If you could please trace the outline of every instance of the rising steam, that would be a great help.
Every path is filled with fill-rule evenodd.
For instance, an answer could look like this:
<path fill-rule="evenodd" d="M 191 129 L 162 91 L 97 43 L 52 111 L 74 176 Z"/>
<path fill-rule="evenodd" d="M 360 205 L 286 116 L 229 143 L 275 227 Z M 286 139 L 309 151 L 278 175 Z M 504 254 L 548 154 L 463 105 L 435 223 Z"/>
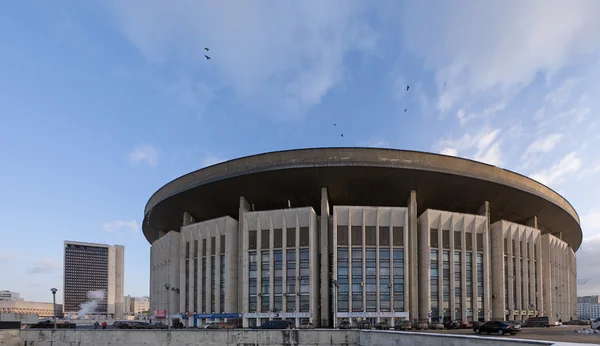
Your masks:
<path fill-rule="evenodd" d="M 78 313 L 78 318 L 84 318 L 85 315 L 93 313 L 96 309 L 100 301 L 104 298 L 105 294 L 105 290 L 98 290 L 94 291 L 89 291 L 87 294 L 88 301 L 80 305 L 80 310 Z"/>

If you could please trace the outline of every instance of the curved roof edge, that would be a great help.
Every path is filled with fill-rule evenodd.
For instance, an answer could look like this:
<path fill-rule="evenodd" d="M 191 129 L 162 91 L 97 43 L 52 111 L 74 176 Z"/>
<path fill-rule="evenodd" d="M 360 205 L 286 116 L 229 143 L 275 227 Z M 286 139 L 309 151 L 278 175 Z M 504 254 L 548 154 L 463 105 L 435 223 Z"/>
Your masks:
<path fill-rule="evenodd" d="M 305 148 L 267 152 L 234 159 L 208 166 L 176 178 L 163 186 L 153 194 L 146 205 L 144 212 L 145 216 L 160 202 L 172 196 L 195 187 L 212 182 L 247 174 L 265 171 L 292 168 L 338 166 L 356 166 L 360 165 L 424 170 L 461 175 L 503 184 L 537 195 L 559 206 L 572 216 L 580 226 L 579 216 L 571 204 L 562 196 L 552 189 L 533 179 L 518 173 L 491 165 L 469 159 L 428 152 L 382 148 L 360 147 L 324 147 L 322 148 Z"/>

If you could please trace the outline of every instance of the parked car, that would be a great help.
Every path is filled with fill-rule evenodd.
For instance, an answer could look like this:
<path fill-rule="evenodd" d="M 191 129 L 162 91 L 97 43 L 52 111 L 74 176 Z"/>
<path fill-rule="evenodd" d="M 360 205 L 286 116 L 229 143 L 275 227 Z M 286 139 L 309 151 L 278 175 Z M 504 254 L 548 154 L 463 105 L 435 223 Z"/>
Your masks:
<path fill-rule="evenodd" d="M 266 322 L 260 326 L 260 329 L 291 329 L 290 323 L 288 321 L 282 320 L 272 320 Z"/>
<path fill-rule="evenodd" d="M 479 326 L 483 325 L 486 322 L 478 321 L 469 321 L 469 322 L 472 326 L 473 328 Z"/>
<path fill-rule="evenodd" d="M 387 321 L 383 321 L 375 324 L 374 328 L 377 330 L 389 330 L 390 328 L 390 326 L 388 322 Z"/>
<path fill-rule="evenodd" d="M 408 320 L 402 320 L 395 324 L 394 329 L 397 330 L 410 330 L 412 329 L 412 325 L 410 321 Z"/>
<path fill-rule="evenodd" d="M 472 328 L 476 334 L 486 333 L 489 334 L 494 333 L 500 335 L 509 334 L 514 335 L 521 331 L 521 326 L 507 322 L 501 321 L 491 321 L 479 326 Z"/>
<path fill-rule="evenodd" d="M 45 320 L 31 325 L 29 328 L 43 328 L 45 329 L 50 328 L 54 328 L 54 321 L 52 320 Z M 56 325 L 58 330 L 59 329 L 75 329 L 76 325 L 73 323 L 68 322 L 64 321 L 57 321 Z"/>
<path fill-rule="evenodd" d="M 594 329 L 600 330 L 600 318 L 598 318 L 591 323 L 591 328 Z"/>
<path fill-rule="evenodd" d="M 444 328 L 447 329 L 460 329 L 461 326 L 459 321 L 447 321 L 443 323 Z"/>
<path fill-rule="evenodd" d="M 416 323 L 418 324 L 413 324 L 413 328 L 416 330 L 424 330 L 428 329 L 428 321 L 426 320 L 421 320 Z"/>
<path fill-rule="evenodd" d="M 356 322 L 354 328 L 359 329 L 371 329 L 372 327 L 371 323 L 369 321 L 365 320 L 361 320 Z"/>
<path fill-rule="evenodd" d="M 469 329 L 473 328 L 473 324 L 467 321 L 460 321 L 459 324 L 460 329 Z"/>
<path fill-rule="evenodd" d="M 300 327 L 298 328 L 301 329 L 314 329 L 314 325 L 313 324 L 309 322 L 304 322 L 306 323 L 301 323 Z"/>
<path fill-rule="evenodd" d="M 523 325 L 523 327 L 548 327 L 550 326 L 549 319 L 547 316 L 542 316 L 540 317 L 532 317 L 527 319 Z"/>
<path fill-rule="evenodd" d="M 433 330 L 441 330 L 445 329 L 444 324 L 439 322 L 433 322 L 429 324 L 428 329 Z"/>
<path fill-rule="evenodd" d="M 350 325 L 349 321 L 343 321 L 338 325 L 339 329 L 351 329 L 351 323 Z"/>

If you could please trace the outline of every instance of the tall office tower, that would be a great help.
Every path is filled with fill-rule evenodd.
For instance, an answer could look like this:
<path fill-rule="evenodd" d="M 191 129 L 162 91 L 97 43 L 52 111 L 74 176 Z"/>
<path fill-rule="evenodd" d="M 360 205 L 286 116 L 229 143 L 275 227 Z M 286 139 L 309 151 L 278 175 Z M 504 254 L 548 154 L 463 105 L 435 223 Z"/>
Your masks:
<path fill-rule="evenodd" d="M 87 243 L 70 241 L 64 241 L 64 299 L 63 310 L 65 314 L 74 313 L 107 315 L 119 319 L 123 317 L 124 299 L 124 247 L 119 245 L 113 246 L 102 244 Z"/>

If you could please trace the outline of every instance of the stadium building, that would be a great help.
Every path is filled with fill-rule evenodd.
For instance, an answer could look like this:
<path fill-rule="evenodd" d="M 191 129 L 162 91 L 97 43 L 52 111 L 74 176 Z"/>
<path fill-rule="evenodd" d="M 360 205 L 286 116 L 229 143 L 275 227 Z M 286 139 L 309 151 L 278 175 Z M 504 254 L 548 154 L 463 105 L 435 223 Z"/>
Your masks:
<path fill-rule="evenodd" d="M 374 322 L 407 319 L 418 321 L 524 320 L 533 316 L 547 316 L 553 321 L 575 319 L 577 314 L 576 277 L 576 251 L 581 244 L 582 234 L 578 215 L 569 202 L 549 188 L 527 177 L 493 166 L 465 159 L 422 152 L 368 148 L 315 148 L 266 153 L 233 160 L 207 167 L 178 178 L 158 190 L 146 205 L 142 231 L 151 245 L 151 285 L 150 308 L 155 318 L 177 313 L 189 317 L 188 325 L 236 318 L 245 327 L 259 325 L 271 319 L 288 319 L 297 325 L 310 321 L 316 326 L 333 327 L 344 321 L 368 320 Z"/>

